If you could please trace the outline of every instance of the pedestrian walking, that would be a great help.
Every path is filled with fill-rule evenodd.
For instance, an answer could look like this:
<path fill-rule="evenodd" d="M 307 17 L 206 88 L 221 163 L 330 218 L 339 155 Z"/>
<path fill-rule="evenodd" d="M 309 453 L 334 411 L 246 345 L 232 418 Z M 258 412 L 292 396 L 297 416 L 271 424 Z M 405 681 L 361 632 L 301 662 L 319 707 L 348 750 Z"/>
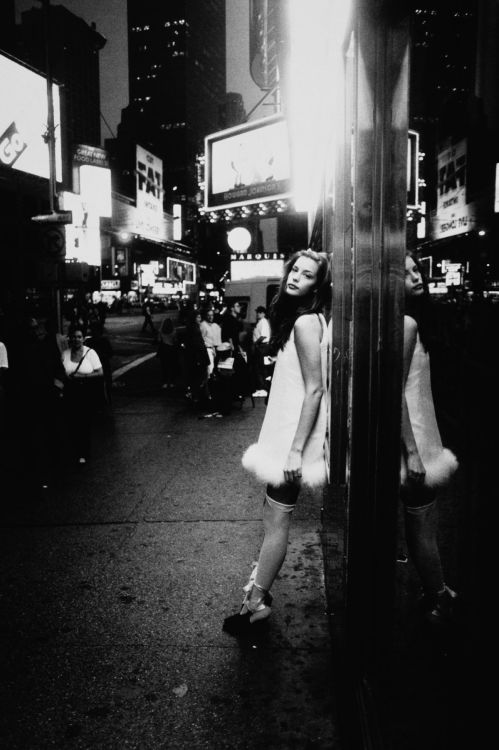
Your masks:
<path fill-rule="evenodd" d="M 144 332 L 149 328 L 152 333 L 156 334 L 156 330 L 154 324 L 152 314 L 153 316 L 153 309 L 152 302 L 150 298 L 146 297 L 143 302 L 142 307 L 142 311 L 144 318 L 142 328 L 142 332 Z"/>
<path fill-rule="evenodd" d="M 423 585 L 427 620 L 433 624 L 444 624 L 451 616 L 456 593 L 446 585 L 437 541 L 436 528 L 437 507 L 436 498 L 438 489 L 447 483 L 457 467 L 457 460 L 451 451 L 443 447 L 436 419 L 430 379 L 429 334 L 431 323 L 430 294 L 420 266 L 413 254 L 407 253 L 405 261 L 405 288 L 406 306 L 404 320 L 404 383 L 402 409 L 402 480 L 401 495 L 404 506 L 406 540 L 409 553 Z"/>
<path fill-rule="evenodd" d="M 69 333 L 69 349 L 63 353 L 63 362 L 66 378 L 64 390 L 65 422 L 66 433 L 73 457 L 77 458 L 79 465 L 84 465 L 88 460 L 90 452 L 90 443 L 92 416 L 96 406 L 96 390 L 93 386 L 97 378 L 101 381 L 103 374 L 102 364 L 96 352 L 84 344 L 84 332 L 79 328 L 70 328 Z"/>
<path fill-rule="evenodd" d="M 246 593 L 241 611 L 225 619 L 223 629 L 231 635 L 247 635 L 262 626 L 271 613 L 271 586 L 285 559 L 291 517 L 302 486 L 320 486 L 326 482 L 326 472 L 324 446 L 327 420 L 324 392 L 327 347 L 326 322 L 323 312 L 330 296 L 330 281 L 328 261 L 325 255 L 309 250 L 303 250 L 294 254 L 286 264 L 279 289 L 271 307 L 271 350 L 278 354 L 266 413 L 257 443 L 249 447 L 243 457 L 243 466 L 266 485 L 263 515 L 264 537 L 257 564 L 244 589 Z"/>
<path fill-rule="evenodd" d="M 159 331 L 158 357 L 160 362 L 163 389 L 169 389 L 174 388 L 178 369 L 177 344 L 177 338 L 175 329 L 171 318 L 165 317 Z"/>

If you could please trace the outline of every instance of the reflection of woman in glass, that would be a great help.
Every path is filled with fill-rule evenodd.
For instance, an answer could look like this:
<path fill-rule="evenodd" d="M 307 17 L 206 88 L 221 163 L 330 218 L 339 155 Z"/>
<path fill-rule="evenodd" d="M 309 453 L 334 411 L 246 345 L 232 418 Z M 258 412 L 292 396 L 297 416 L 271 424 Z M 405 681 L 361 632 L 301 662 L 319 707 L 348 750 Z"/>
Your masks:
<path fill-rule="evenodd" d="M 266 414 L 257 443 L 249 447 L 243 458 L 244 467 L 267 485 L 263 511 L 264 537 L 257 565 L 250 578 L 241 611 L 224 620 L 224 630 L 233 635 L 245 635 L 260 627 L 270 614 L 271 597 L 269 591 L 286 555 L 291 515 L 302 485 L 319 486 L 326 481 L 324 446 L 326 426 L 326 407 L 324 395 L 324 373 L 327 347 L 326 322 L 322 313 L 330 292 L 328 261 L 325 256 L 310 250 L 296 252 L 287 263 L 280 287 L 271 307 L 271 349 L 277 357 Z"/>
<path fill-rule="evenodd" d="M 437 488 L 446 484 L 457 467 L 455 456 L 448 450 L 443 448 L 436 420 L 431 388 L 428 347 L 429 317 L 429 293 L 419 265 L 411 254 L 407 254 L 405 264 L 405 281 L 406 313 L 404 319 L 404 394 L 402 408 L 402 497 L 405 508 L 406 540 L 411 557 L 423 584 L 427 606 L 426 618 L 433 623 L 443 623 L 450 616 L 452 601 L 457 595 L 445 584 L 436 536 L 436 505 L 435 501 Z"/>

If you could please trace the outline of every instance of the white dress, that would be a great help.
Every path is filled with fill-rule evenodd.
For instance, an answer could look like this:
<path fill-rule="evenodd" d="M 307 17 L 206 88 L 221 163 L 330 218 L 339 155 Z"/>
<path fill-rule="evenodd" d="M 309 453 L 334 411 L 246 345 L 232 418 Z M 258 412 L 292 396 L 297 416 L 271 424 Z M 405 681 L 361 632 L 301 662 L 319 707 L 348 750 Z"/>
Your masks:
<path fill-rule="evenodd" d="M 431 387 L 430 366 L 429 354 L 423 349 L 418 332 L 416 343 L 405 387 L 405 395 L 411 424 L 418 452 L 426 471 L 425 486 L 434 487 L 445 485 L 458 466 L 456 458 L 451 451 L 443 447 L 436 419 Z M 401 464 L 401 479 L 404 484 L 407 474 L 404 458 Z"/>
<path fill-rule="evenodd" d="M 293 330 L 283 349 L 279 351 L 276 362 L 265 416 L 258 441 L 247 449 L 242 459 L 243 467 L 261 481 L 276 486 L 285 483 L 284 468 L 297 428 L 305 393 L 305 387 L 295 343 Z M 323 315 L 318 315 L 322 326 L 321 347 L 321 360 L 324 391 L 317 414 L 316 420 L 304 448 L 302 464 L 302 485 L 319 486 L 326 483 L 325 442 L 327 415 L 325 389 L 328 339 L 326 322 Z"/>

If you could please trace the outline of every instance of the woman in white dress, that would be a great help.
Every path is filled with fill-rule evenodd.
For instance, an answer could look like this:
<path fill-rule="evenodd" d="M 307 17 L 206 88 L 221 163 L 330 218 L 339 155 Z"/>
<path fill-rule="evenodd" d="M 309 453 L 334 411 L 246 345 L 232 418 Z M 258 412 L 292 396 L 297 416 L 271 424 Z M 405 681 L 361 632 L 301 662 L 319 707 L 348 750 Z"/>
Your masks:
<path fill-rule="evenodd" d="M 272 303 L 270 319 L 272 335 L 269 347 L 277 356 L 268 403 L 258 442 L 248 448 L 243 457 L 243 467 L 267 485 L 263 511 L 264 537 L 258 561 L 245 588 L 246 593 L 241 611 L 225 619 L 223 629 L 234 636 L 251 633 L 269 617 L 271 600 L 269 591 L 286 555 L 291 515 L 302 486 L 319 486 L 326 481 L 325 455 L 326 411 L 324 388 L 327 339 L 323 311 L 329 299 L 330 291 L 329 267 L 326 255 L 310 250 L 303 250 L 294 254 L 286 264 L 279 290 Z"/>
<path fill-rule="evenodd" d="M 457 467 L 456 457 L 447 449 L 443 448 L 435 415 L 430 378 L 430 360 L 428 352 L 429 306 L 430 302 L 428 289 L 418 262 L 411 254 L 407 252 L 405 264 L 405 285 L 406 307 L 404 319 L 404 387 L 402 409 L 402 436 L 401 491 L 405 514 L 406 537 L 409 553 L 421 580 L 427 605 L 426 617 L 432 623 L 441 624 L 449 617 L 456 594 L 445 584 L 436 535 L 436 496 L 438 488 L 446 484 Z"/>

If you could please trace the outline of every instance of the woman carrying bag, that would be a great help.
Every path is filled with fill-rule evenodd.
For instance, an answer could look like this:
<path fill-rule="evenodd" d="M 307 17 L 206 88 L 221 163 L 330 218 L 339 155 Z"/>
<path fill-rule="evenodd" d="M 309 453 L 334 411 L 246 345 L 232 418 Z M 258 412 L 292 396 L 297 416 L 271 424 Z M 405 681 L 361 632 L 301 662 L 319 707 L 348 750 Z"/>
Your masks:
<path fill-rule="evenodd" d="M 92 415 L 96 405 L 96 384 L 102 387 L 103 368 L 97 353 L 92 349 L 84 345 L 84 333 L 81 327 L 74 327 L 69 329 L 69 348 L 63 354 L 63 363 L 66 375 L 66 381 L 64 389 L 65 419 L 67 435 L 72 455 L 82 465 L 86 464 L 90 451 L 90 440 Z"/>

